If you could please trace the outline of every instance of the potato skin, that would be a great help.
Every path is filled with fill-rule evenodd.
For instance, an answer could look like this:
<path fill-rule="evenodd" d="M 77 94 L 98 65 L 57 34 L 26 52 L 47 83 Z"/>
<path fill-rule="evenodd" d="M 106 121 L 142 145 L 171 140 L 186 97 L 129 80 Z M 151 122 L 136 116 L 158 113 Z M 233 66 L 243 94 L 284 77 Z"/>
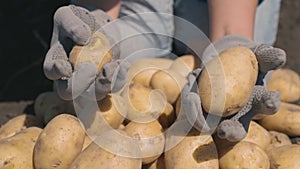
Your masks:
<path fill-rule="evenodd" d="M 243 168 L 252 169 L 269 169 L 270 165 L 268 157 L 266 153 L 257 145 L 253 143 L 249 142 L 242 141 L 237 143 L 232 146 L 222 145 L 218 145 L 219 157 L 220 169 L 239 169 Z"/>
<path fill-rule="evenodd" d="M 299 157 L 300 151 L 300 145 L 294 144 L 289 144 L 291 145 L 286 145 L 276 148 L 272 149 L 269 151 L 268 152 L 268 157 L 269 155 L 271 166 L 270 164 L 270 169 L 299 169 L 300 165 L 300 155 Z"/>
<path fill-rule="evenodd" d="M 156 160 L 163 152 L 165 142 L 165 138 L 162 132 L 162 127 L 158 121 L 154 119 L 154 121 L 146 123 L 142 123 L 132 122 L 125 126 L 124 131 L 130 136 L 137 140 L 138 143 L 140 147 L 142 155 L 142 160 L 143 164 L 148 164 Z"/>
<path fill-rule="evenodd" d="M 268 130 L 273 130 L 277 131 L 282 132 L 290 136 L 299 136 L 300 134 L 300 106 L 288 103 L 286 103 L 282 102 L 279 111 L 273 115 L 269 115 L 258 121 L 260 125 L 261 125 Z"/>
<path fill-rule="evenodd" d="M 271 138 L 269 132 L 257 123 L 253 121 L 250 122 L 250 123 L 248 132 L 246 136 L 242 141 L 245 141 L 254 143 L 261 147 L 263 149 L 267 148 L 268 146 L 271 142 Z"/>
<path fill-rule="evenodd" d="M 0 129 L 0 140 L 3 139 L 10 137 L 14 135 L 22 130 L 26 128 L 35 126 L 40 128 L 43 127 L 43 123 L 40 119 L 35 116 L 26 114 L 24 114 L 16 117 L 15 117 L 4 124 Z"/>
<path fill-rule="evenodd" d="M 79 121 L 74 116 L 66 114 L 62 114 L 58 116 L 51 120 L 40 135 L 35 146 L 34 151 L 34 165 L 35 169 L 45 169 L 49 168 L 64 169 L 68 169 L 72 162 L 81 151 L 82 149 L 85 137 L 85 133 Z"/>
<path fill-rule="evenodd" d="M 33 169 L 32 156 L 35 144 L 40 133 L 41 133 L 42 129 L 35 127 L 30 127 L 26 129 L 25 129 L 13 136 L 2 140 L 0 140 L 0 168 L 7 169 Z"/>
<path fill-rule="evenodd" d="M 142 165 L 141 159 L 137 158 L 124 157 L 117 154 L 114 154 L 108 151 L 107 151 L 97 144 L 97 139 L 96 141 L 92 143 L 82 152 L 81 152 L 73 162 L 70 167 L 70 169 L 140 169 Z M 117 143 L 113 143 L 111 144 L 115 144 Z M 122 133 L 125 134 L 127 133 Z"/>
<path fill-rule="evenodd" d="M 174 147 L 164 153 L 164 160 L 166 169 L 219 169 L 218 159 L 218 155 L 216 147 L 213 141 L 211 136 L 207 135 L 200 135 L 200 133 L 193 130 L 190 134 L 185 137 Z"/>
<path fill-rule="evenodd" d="M 274 131 L 269 131 L 271 137 L 271 141 L 270 145 L 268 145 L 267 149 L 280 147 L 285 145 L 289 145 L 292 144 L 291 140 L 289 138 L 286 134 L 280 132 Z"/>
<path fill-rule="evenodd" d="M 294 102 L 300 99 L 300 76 L 294 71 L 290 69 L 280 69 L 272 72 L 270 79 L 267 86 L 267 89 L 271 91 L 279 91 L 281 94 L 281 101 L 286 102 Z"/>
<path fill-rule="evenodd" d="M 225 117 L 234 114 L 244 107 L 251 95 L 254 86 L 257 79 L 258 71 L 258 63 L 254 54 L 250 49 L 243 47 L 235 47 L 224 51 L 217 57 L 213 58 L 205 67 L 203 71 L 201 72 L 198 83 L 199 89 L 199 93 L 201 100 L 203 109 L 207 112 L 217 115 Z"/>

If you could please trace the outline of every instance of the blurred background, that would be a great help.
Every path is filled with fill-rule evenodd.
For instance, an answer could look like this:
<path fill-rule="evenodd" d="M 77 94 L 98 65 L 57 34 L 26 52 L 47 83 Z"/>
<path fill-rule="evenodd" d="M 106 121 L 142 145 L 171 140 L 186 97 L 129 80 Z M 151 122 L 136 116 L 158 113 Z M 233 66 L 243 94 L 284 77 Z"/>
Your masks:
<path fill-rule="evenodd" d="M 5 102 L 12 101 L 16 102 L 30 100 L 34 100 L 39 93 L 52 90 L 52 82 L 45 78 L 42 69 L 43 60 L 49 46 L 52 28 L 52 17 L 56 9 L 60 6 L 69 4 L 67 0 L 28 0 L 24 1 L 18 0 L 11 0 L 7 1 L 3 1 L 0 8 L 0 19 L 1 23 L 0 30 L 0 88 L 0 102 Z M 288 57 L 287 67 L 288 67 L 300 73 L 300 59 L 298 57 L 300 50 L 300 11 L 298 10 L 300 6 L 300 1 L 296 0 L 282 0 L 280 19 L 279 29 L 275 46 L 282 48 L 287 51 Z"/>

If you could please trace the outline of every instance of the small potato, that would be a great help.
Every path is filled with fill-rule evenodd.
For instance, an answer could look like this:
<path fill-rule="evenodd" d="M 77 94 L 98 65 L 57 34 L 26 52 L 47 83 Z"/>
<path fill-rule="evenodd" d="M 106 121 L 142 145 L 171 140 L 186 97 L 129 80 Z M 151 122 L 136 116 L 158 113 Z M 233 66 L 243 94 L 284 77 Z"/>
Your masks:
<path fill-rule="evenodd" d="M 292 144 L 291 140 L 289 138 L 286 134 L 275 131 L 269 131 L 271 138 L 271 142 L 269 146 L 268 145 L 267 149 L 271 148 L 275 148 L 280 147 L 285 145 L 289 145 Z"/>
<path fill-rule="evenodd" d="M 253 121 L 250 122 L 250 123 L 248 132 L 246 136 L 242 141 L 245 141 L 254 143 L 258 145 L 263 149 L 265 149 L 271 142 L 271 138 L 269 132 L 261 126 L 255 122 Z"/>
<path fill-rule="evenodd" d="M 98 66 L 98 73 L 101 71 L 104 64 L 112 60 L 112 55 L 113 55 L 109 41 L 104 34 L 99 31 L 95 31 L 97 32 L 94 32 L 88 44 L 84 46 L 80 46 L 78 45 L 74 46 L 69 56 L 69 60 L 74 68 L 75 71 L 80 63 L 88 62 L 93 63 Z"/>
<path fill-rule="evenodd" d="M 242 141 L 235 144 L 231 143 L 227 144 L 228 143 L 219 143 L 221 142 L 216 143 L 216 144 L 218 148 L 219 157 L 220 169 L 269 169 L 270 165 L 268 157 L 266 153 L 257 145 L 253 143 L 249 142 Z"/>
<path fill-rule="evenodd" d="M 40 119 L 35 116 L 26 114 L 24 114 L 16 117 L 15 117 L 4 124 L 0 129 L 0 140 L 3 139 L 10 137 L 14 135 L 22 130 L 26 128 L 35 126 L 36 127 L 43 127 L 43 123 Z"/>
<path fill-rule="evenodd" d="M 62 114 L 57 116 L 47 124 L 43 131 L 40 135 L 35 146 L 34 151 L 34 167 L 37 169 L 45 169 L 49 168 L 64 169 L 69 169 L 71 163 L 81 151 L 82 149 L 85 137 L 85 132 L 77 118 L 71 115 L 66 114 Z"/>
<path fill-rule="evenodd" d="M 294 102 L 300 99 L 300 76 L 294 71 L 290 69 L 280 69 L 272 72 L 270 79 L 267 86 L 268 90 L 273 91 L 279 91 L 281 94 L 281 101 L 286 102 Z"/>
<path fill-rule="evenodd" d="M 162 127 L 157 120 L 155 120 L 147 123 L 143 123 L 131 122 L 126 126 L 125 127 L 124 131 L 130 136 L 137 141 L 140 147 L 142 155 L 142 160 L 143 164 L 148 164 L 156 160 L 163 152 L 165 142 L 165 138 L 162 132 Z"/>
<path fill-rule="evenodd" d="M 122 96 L 123 97 L 128 108 L 127 117 L 127 119 L 134 121 L 147 122 L 158 118 L 160 114 L 164 111 L 165 106 L 167 102 L 162 92 L 158 90 L 153 90 L 142 85 L 137 83 L 137 84 L 133 83 L 129 85 L 130 86 L 123 91 Z"/>
<path fill-rule="evenodd" d="M 140 158 L 134 158 L 129 156 L 129 154 L 123 155 L 124 151 L 128 151 L 128 147 L 132 148 L 131 151 L 134 151 L 135 147 L 130 147 L 130 145 L 126 144 L 128 142 L 126 142 L 122 144 L 122 138 L 119 138 L 116 143 L 111 141 L 106 144 L 114 144 L 110 146 L 117 147 L 118 151 L 121 154 L 115 153 L 110 149 L 105 149 L 108 147 L 102 148 L 103 145 L 99 145 L 96 143 L 103 143 L 103 141 L 107 141 L 106 138 L 98 138 L 94 142 L 89 145 L 83 152 L 81 152 L 73 162 L 70 167 L 70 169 L 140 169 L 142 165 L 142 163 Z M 126 135 L 126 133 L 119 131 L 123 134 L 121 135 Z"/>
<path fill-rule="evenodd" d="M 272 149 L 269 152 L 268 150 L 268 154 L 270 161 L 270 169 L 299 169 L 300 165 L 300 145 L 292 144 L 288 145 L 286 145 Z"/>
<path fill-rule="evenodd" d="M 218 155 L 216 147 L 210 135 L 201 134 L 197 131 L 193 130 L 186 136 L 175 146 L 171 148 L 164 153 L 164 160 L 166 169 L 219 169 L 218 159 Z"/>
<path fill-rule="evenodd" d="M 215 115 L 226 117 L 234 114 L 244 107 L 248 101 L 250 97 L 255 84 L 257 79 L 258 71 L 258 63 L 254 54 L 251 50 L 245 47 L 234 47 L 224 51 L 220 53 L 219 57 L 215 57 L 205 66 L 204 70 L 200 74 L 198 83 L 200 99 L 201 99 L 202 106 L 205 111 Z"/>
<path fill-rule="evenodd" d="M 195 58 L 191 55 L 185 55 L 187 56 L 180 57 L 175 60 L 170 67 L 170 68 L 162 70 L 157 71 L 152 77 L 150 84 L 152 88 L 161 90 L 165 95 L 168 102 L 171 104 L 175 103 L 175 102 L 180 94 L 182 89 L 187 82 L 186 78 L 189 72 L 190 72 L 196 67 L 196 63 Z"/>
<path fill-rule="evenodd" d="M 105 98 L 100 101 L 98 101 L 99 111 L 101 112 L 95 112 L 97 113 L 101 113 L 106 121 L 111 127 L 116 129 L 121 125 L 124 120 L 124 118 L 122 114 L 120 114 L 119 110 L 123 112 L 126 116 L 126 110 L 123 109 L 126 107 L 125 102 L 123 99 L 124 98 L 119 97 L 116 95 L 112 94 L 108 94 Z M 122 109 L 124 110 L 121 110 Z"/>
<path fill-rule="evenodd" d="M 33 162 L 32 164 L 33 159 L 32 156 L 34 148 L 36 141 L 42 130 L 42 129 L 35 127 L 30 127 L 28 128 L 23 130 L 11 137 L 1 140 L 0 141 L 0 168 L 3 169 L 33 169 Z"/>
<path fill-rule="evenodd" d="M 258 121 L 260 125 L 261 125 L 268 130 L 273 130 L 277 131 L 282 132 L 290 136 L 300 136 L 300 106 L 292 104 L 282 102 L 279 111 L 273 115 L 269 115 Z"/>

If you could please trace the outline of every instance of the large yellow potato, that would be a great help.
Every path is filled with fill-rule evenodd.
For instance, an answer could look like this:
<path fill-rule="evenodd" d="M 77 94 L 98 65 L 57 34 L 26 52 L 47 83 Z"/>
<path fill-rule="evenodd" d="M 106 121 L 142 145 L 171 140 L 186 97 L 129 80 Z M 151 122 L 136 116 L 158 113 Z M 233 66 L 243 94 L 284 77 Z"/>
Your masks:
<path fill-rule="evenodd" d="M 166 169 L 219 169 L 218 159 L 218 155 L 216 147 L 210 135 L 203 135 L 205 134 L 200 135 L 200 133 L 196 131 L 193 131 L 185 137 L 174 147 L 164 153 L 164 158 Z"/>
<path fill-rule="evenodd" d="M 96 140 L 96 141 L 92 143 L 82 152 L 81 152 L 73 162 L 70 167 L 70 169 L 140 169 L 142 165 L 141 159 L 137 158 L 125 157 L 120 154 L 117 154 L 103 148 L 96 143 L 100 142 Z M 119 143 L 113 142 L 110 143 L 113 144 L 117 144 Z M 128 151 L 126 150 L 120 149 L 119 151 Z M 120 146 L 129 146 L 125 144 L 123 145 Z M 121 145 L 115 145 L 115 147 L 119 146 Z"/>
<path fill-rule="evenodd" d="M 82 149 L 85 137 L 85 132 L 77 118 L 71 115 L 66 114 L 62 114 L 57 116 L 47 124 L 43 131 L 40 135 L 35 146 L 34 151 L 34 167 L 37 169 L 45 169 L 49 168 L 64 169 L 68 169 L 73 161 L 81 151 Z"/>
<path fill-rule="evenodd" d="M 157 120 L 147 123 L 142 123 L 130 122 L 126 127 L 125 125 L 124 131 L 130 136 L 137 140 L 138 143 L 141 150 L 142 156 L 142 160 L 143 164 L 147 164 L 152 162 L 156 160 L 163 152 L 165 142 L 165 138 L 162 132 L 163 131 L 162 127 Z"/>
<path fill-rule="evenodd" d="M 269 152 L 268 150 L 268 155 L 270 159 L 270 169 L 299 169 L 300 167 L 300 145 L 294 144 L 289 144 L 291 145 L 286 145 L 272 149 Z"/>
<path fill-rule="evenodd" d="M 112 52 L 109 40 L 106 38 L 104 34 L 99 31 L 95 31 L 97 32 L 94 32 L 88 44 L 84 46 L 77 46 L 79 45 L 74 46 L 69 56 L 69 60 L 76 71 L 78 64 L 86 62 L 94 63 L 98 68 L 98 72 L 100 72 L 101 71 L 104 64 L 111 61 L 113 53 Z"/>
<path fill-rule="evenodd" d="M 271 142 L 271 138 L 269 132 L 261 126 L 255 122 L 253 121 L 250 122 L 250 123 L 248 132 L 246 136 L 242 141 L 246 141 L 254 143 L 258 145 L 263 149 L 265 149 Z"/>
<path fill-rule="evenodd" d="M 170 68 L 158 71 L 152 76 L 150 83 L 150 85 L 152 88 L 161 90 L 165 95 L 169 103 L 174 104 L 181 92 L 181 90 L 187 82 L 186 78 L 189 72 L 193 70 L 197 67 L 199 67 L 199 65 L 196 61 L 195 57 L 191 55 L 187 55 L 178 58 L 174 61 L 170 67 Z"/>
<path fill-rule="evenodd" d="M 294 71 L 290 69 L 280 69 L 272 72 L 270 79 L 267 86 L 268 90 L 273 91 L 279 91 L 281 94 L 281 101 L 286 102 L 294 102 L 300 99 L 300 78 L 298 74 Z"/>
<path fill-rule="evenodd" d="M 266 153 L 257 145 L 253 143 L 249 142 L 242 141 L 235 144 L 229 145 L 225 143 L 226 144 L 216 143 L 216 144 L 218 148 L 219 157 L 220 169 L 269 169 L 270 165 L 268 157 Z"/>
<path fill-rule="evenodd" d="M 258 71 L 258 63 L 254 54 L 250 49 L 243 47 L 233 47 L 222 52 L 219 56 L 214 58 L 205 66 L 204 70 L 200 74 L 198 86 L 199 86 L 199 93 L 201 100 L 203 109 L 207 112 L 217 115 L 222 116 L 228 116 L 234 114 L 240 110 L 248 101 L 251 95 L 254 86 L 257 79 Z"/>
<path fill-rule="evenodd" d="M 154 119 L 157 119 L 164 110 L 165 106 L 166 106 L 167 102 L 164 96 L 161 92 L 157 90 L 153 90 L 140 84 L 136 83 L 137 84 L 133 83 L 129 85 L 129 86 L 122 94 L 122 96 L 125 100 L 126 104 L 128 108 L 127 117 L 127 119 L 134 121 L 145 122 L 150 121 Z"/>
<path fill-rule="evenodd" d="M 26 128 L 35 126 L 36 127 L 43 127 L 43 123 L 40 119 L 35 116 L 31 115 L 24 114 L 16 117 L 15 117 L 4 124 L 0 129 L 0 140 L 6 138 L 10 137 L 14 135 L 22 130 Z"/>
<path fill-rule="evenodd" d="M 25 129 L 13 136 L 2 140 L 0 140 L 0 168 L 3 169 L 33 169 L 33 162 L 32 156 L 34 148 L 36 141 L 42 130 L 42 129 L 35 127 L 31 127 L 26 129 Z"/>
<path fill-rule="evenodd" d="M 300 134 L 300 106 L 292 104 L 282 102 L 279 111 L 273 115 L 269 115 L 264 117 L 263 119 L 259 120 L 260 125 L 261 125 L 268 130 L 273 130 L 277 131 L 282 132 L 290 136 L 299 136 Z"/>
<path fill-rule="evenodd" d="M 291 140 L 289 138 L 286 134 L 280 132 L 274 131 L 269 131 L 271 138 L 271 142 L 269 146 L 268 145 L 267 149 L 279 147 L 286 145 L 288 145 L 292 144 Z"/>

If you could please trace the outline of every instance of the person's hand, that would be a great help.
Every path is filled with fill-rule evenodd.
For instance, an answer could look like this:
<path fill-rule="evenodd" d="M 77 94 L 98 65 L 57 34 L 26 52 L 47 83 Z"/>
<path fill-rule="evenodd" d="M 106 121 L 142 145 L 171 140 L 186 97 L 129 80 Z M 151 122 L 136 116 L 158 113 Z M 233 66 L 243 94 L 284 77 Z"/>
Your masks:
<path fill-rule="evenodd" d="M 112 61 L 104 65 L 102 70 L 98 75 L 98 70 L 97 65 L 88 62 L 80 63 L 75 71 L 73 70 L 72 66 L 68 60 L 68 55 L 74 45 L 87 45 L 94 31 L 97 31 L 112 20 L 105 12 L 97 9 L 97 10 L 90 11 L 84 8 L 72 5 L 59 8 L 54 15 L 54 25 L 51 46 L 45 58 L 44 65 L 44 72 L 47 78 L 56 81 L 57 91 L 60 97 L 66 100 L 70 100 L 75 98 L 85 91 L 89 89 L 94 82 L 96 82 L 94 87 L 96 87 L 96 97 L 102 99 L 107 93 L 111 91 L 111 82 L 114 81 L 113 76 L 113 70 L 118 70 L 122 73 L 116 77 L 120 79 L 115 80 L 117 83 L 114 89 L 118 90 L 126 78 L 126 74 L 128 66 L 122 67 L 119 66 L 120 60 L 118 60 L 118 50 L 116 46 L 112 47 L 113 51 L 113 57 Z M 114 39 L 110 36 L 113 31 L 109 29 L 109 33 L 99 30 L 106 35 L 110 42 Z"/>

